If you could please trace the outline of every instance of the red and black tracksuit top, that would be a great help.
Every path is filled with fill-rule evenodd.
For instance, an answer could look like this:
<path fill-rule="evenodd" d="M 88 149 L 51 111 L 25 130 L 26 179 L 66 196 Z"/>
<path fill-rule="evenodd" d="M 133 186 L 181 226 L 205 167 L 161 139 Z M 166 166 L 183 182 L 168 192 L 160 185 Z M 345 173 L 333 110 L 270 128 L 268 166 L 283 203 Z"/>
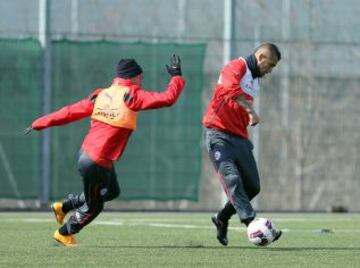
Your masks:
<path fill-rule="evenodd" d="M 221 71 L 219 79 L 215 87 L 213 95 L 203 119 L 203 125 L 208 128 L 216 129 L 221 131 L 239 136 L 243 138 L 248 138 L 247 126 L 249 125 L 250 119 L 248 112 L 236 100 L 236 98 L 243 95 L 248 101 L 253 102 L 253 98 L 258 94 L 259 88 L 259 78 L 253 79 L 250 70 L 247 65 L 245 59 L 239 58 L 229 62 Z"/>
<path fill-rule="evenodd" d="M 113 126 L 97 120 L 93 118 L 91 121 L 91 125 L 81 147 L 84 152 L 94 161 L 98 164 L 107 168 L 111 168 L 113 162 L 119 159 L 124 151 L 133 130 L 129 128 L 119 127 Z M 160 93 L 145 90 L 134 84 L 130 79 L 115 78 L 112 84 L 129 88 L 128 89 L 127 97 L 124 104 L 131 110 L 135 112 L 151 109 L 155 109 L 172 105 L 176 102 L 182 91 L 185 85 L 185 80 L 180 76 L 176 76 L 171 78 L 166 90 Z M 103 89 L 95 89 L 88 97 L 73 104 L 64 107 L 57 111 L 41 117 L 37 119 L 32 123 L 31 127 L 36 130 L 40 130 L 45 128 L 67 124 L 72 122 L 93 115 L 94 101 Z"/>

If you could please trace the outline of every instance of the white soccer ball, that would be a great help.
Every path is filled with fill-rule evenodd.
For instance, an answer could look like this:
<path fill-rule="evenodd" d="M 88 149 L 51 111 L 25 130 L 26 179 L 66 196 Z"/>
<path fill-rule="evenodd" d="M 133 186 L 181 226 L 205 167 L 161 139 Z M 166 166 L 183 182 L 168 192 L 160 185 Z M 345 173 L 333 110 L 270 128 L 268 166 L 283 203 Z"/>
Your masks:
<path fill-rule="evenodd" d="M 271 221 L 265 218 L 257 218 L 252 221 L 248 226 L 247 231 L 249 241 L 254 244 L 258 246 L 266 246 L 270 244 L 274 239 L 275 233 L 275 228 L 271 222 Z"/>

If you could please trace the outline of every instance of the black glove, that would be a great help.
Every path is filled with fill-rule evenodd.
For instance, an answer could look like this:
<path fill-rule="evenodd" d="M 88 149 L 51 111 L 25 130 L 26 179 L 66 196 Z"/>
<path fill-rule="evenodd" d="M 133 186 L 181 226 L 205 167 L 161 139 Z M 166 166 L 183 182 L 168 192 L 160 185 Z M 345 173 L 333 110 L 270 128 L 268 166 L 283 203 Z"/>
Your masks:
<path fill-rule="evenodd" d="M 173 54 L 170 58 L 170 64 L 166 66 L 168 73 L 172 76 L 182 75 L 181 68 L 181 61 L 178 55 Z"/>
<path fill-rule="evenodd" d="M 29 127 L 24 130 L 24 135 L 28 135 L 32 130 L 32 127 Z"/>

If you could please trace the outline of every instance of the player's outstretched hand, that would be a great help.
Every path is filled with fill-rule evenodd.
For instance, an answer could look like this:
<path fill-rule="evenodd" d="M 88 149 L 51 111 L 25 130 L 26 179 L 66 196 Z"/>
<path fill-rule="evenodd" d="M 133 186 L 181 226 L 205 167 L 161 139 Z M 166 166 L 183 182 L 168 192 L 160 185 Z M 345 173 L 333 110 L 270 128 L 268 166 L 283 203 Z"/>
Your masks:
<path fill-rule="evenodd" d="M 29 127 L 24 130 L 24 135 L 28 135 L 32 130 L 32 127 Z"/>
<path fill-rule="evenodd" d="M 170 64 L 166 66 L 168 73 L 172 76 L 182 75 L 181 66 L 181 61 L 180 57 L 174 54 L 170 57 Z"/>

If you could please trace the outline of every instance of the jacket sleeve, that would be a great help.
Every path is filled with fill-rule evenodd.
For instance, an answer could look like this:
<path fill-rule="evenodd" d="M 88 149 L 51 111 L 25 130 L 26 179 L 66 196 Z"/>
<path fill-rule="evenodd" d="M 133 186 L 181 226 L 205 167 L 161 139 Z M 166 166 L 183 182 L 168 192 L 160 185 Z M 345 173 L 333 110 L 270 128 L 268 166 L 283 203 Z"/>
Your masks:
<path fill-rule="evenodd" d="M 171 78 L 166 90 L 162 92 L 157 92 L 149 91 L 142 89 L 138 87 L 134 87 L 130 88 L 129 92 L 125 96 L 125 103 L 130 110 L 137 111 L 152 109 L 156 109 L 173 105 L 177 100 L 185 86 L 185 80 L 180 76 L 176 76 Z"/>
<path fill-rule="evenodd" d="M 87 98 L 66 106 L 52 113 L 43 116 L 35 120 L 31 125 L 32 128 L 36 130 L 41 130 L 49 127 L 56 126 L 64 125 L 81 119 L 90 116 L 92 113 L 94 105 L 94 102 L 97 96 L 101 89 L 97 89 L 88 96 Z"/>
<path fill-rule="evenodd" d="M 223 94 L 226 94 L 228 98 L 232 99 L 241 95 L 246 94 L 243 90 L 240 85 L 240 82 L 243 76 L 245 75 L 246 71 L 246 65 L 244 61 L 240 59 L 236 59 L 231 61 L 222 69 L 220 79 L 219 77 L 219 82 L 222 86 L 223 90 Z"/>

